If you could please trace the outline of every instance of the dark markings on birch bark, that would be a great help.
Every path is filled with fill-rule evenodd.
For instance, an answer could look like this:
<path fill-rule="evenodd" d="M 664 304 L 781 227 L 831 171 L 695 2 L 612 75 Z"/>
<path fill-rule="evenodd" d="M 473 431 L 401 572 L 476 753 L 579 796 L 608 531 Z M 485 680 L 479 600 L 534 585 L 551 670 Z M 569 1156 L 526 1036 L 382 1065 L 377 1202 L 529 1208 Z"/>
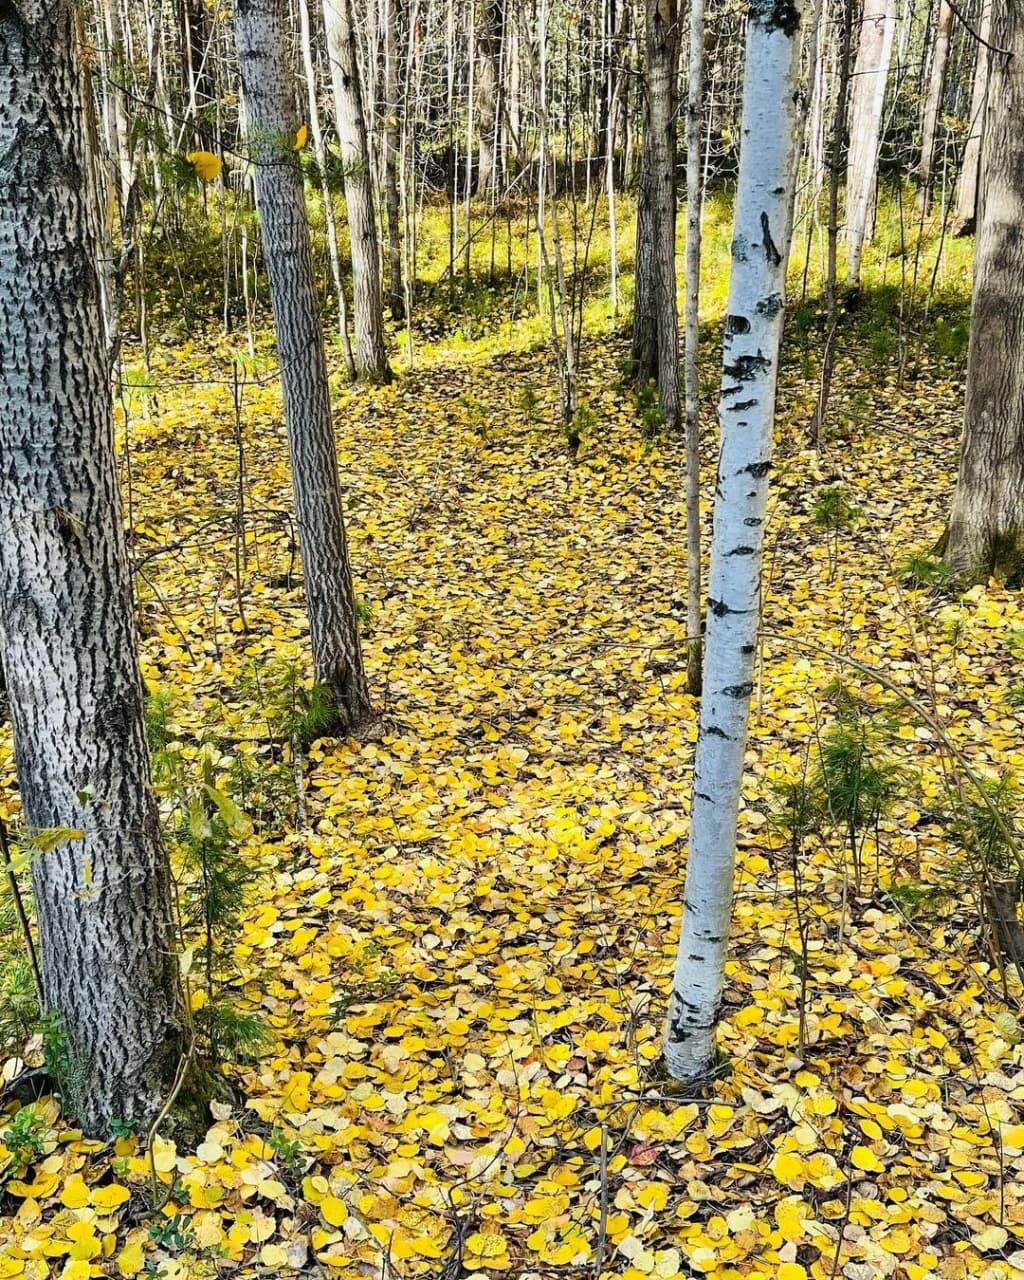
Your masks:
<path fill-rule="evenodd" d="M 771 361 L 759 352 L 755 355 L 741 355 L 725 366 L 723 372 L 725 377 L 743 383 L 764 375 L 771 367 Z"/>
<path fill-rule="evenodd" d="M 765 211 L 760 214 L 760 221 L 762 232 L 763 243 L 766 259 L 770 266 L 776 267 L 780 265 L 782 258 L 780 253 L 772 238 L 768 215 Z"/>
<path fill-rule="evenodd" d="M 734 698 L 748 698 L 751 694 L 753 690 L 753 682 L 744 682 L 739 684 L 722 688 L 721 692 L 725 695 Z"/>
<path fill-rule="evenodd" d="M 738 556 L 744 556 L 756 554 L 756 548 L 746 545 L 742 545 L 731 549 L 726 553 L 729 557 Z"/>
<path fill-rule="evenodd" d="M 749 333 L 750 329 L 750 322 L 745 316 L 739 315 L 729 315 L 726 320 L 726 334 L 733 335 Z"/>
<path fill-rule="evenodd" d="M 762 478 L 768 475 L 772 467 L 772 460 L 765 460 L 749 464 L 739 470 L 738 474 L 749 474 L 756 478 Z"/>

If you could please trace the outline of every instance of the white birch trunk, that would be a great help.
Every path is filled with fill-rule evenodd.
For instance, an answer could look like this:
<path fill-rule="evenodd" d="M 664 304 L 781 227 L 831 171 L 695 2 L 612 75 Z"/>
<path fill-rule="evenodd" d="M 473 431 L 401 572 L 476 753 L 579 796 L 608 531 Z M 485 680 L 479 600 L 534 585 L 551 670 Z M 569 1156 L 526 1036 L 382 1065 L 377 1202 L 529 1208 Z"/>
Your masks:
<path fill-rule="evenodd" d="M 338 328 L 349 378 L 354 381 L 357 376 L 348 328 L 347 308 L 334 213 L 334 203 L 326 170 L 326 149 L 324 143 L 317 97 L 315 65 L 313 59 L 310 18 L 308 0 L 299 0 L 300 40 L 304 71 L 307 83 L 307 97 L 311 132 L 315 157 L 321 178 L 321 190 L 324 206 L 329 258 L 338 306 Z"/>
<path fill-rule="evenodd" d="M 882 117 L 896 21 L 895 0 L 865 0 L 854 72 L 847 170 L 845 235 L 848 251 L 848 278 L 851 284 L 859 283 L 863 246 L 871 237 Z"/>
<path fill-rule="evenodd" d="M 918 195 L 918 207 L 927 213 L 933 180 L 936 141 L 945 88 L 947 67 L 953 18 L 953 11 L 946 0 L 940 0 L 927 95 L 923 116 L 921 154 L 918 169 L 919 190 Z"/>
<path fill-rule="evenodd" d="M 116 468 L 98 275 L 86 105 L 74 48 L 75 11 L 71 0 L 24 0 L 0 6 L 0 507 L 0 624 L 24 818 L 28 829 L 76 828 L 85 834 L 35 858 L 33 869 L 46 1007 L 57 1015 L 68 1046 L 66 1078 L 60 1081 L 67 1106 L 89 1132 L 104 1133 L 116 1117 L 146 1127 L 167 1099 L 189 1046 L 178 965 L 170 870 L 151 788 L 121 502 Z"/>
<path fill-rule="evenodd" d="M 706 651 L 691 814 L 691 828 L 680 943 L 669 1006 L 664 1046 L 667 1069 L 676 1080 L 697 1081 L 712 1068 L 730 930 L 736 831 L 754 671 L 764 527 L 772 452 L 776 377 L 783 323 L 789 213 L 797 156 L 800 7 L 789 0 L 754 0 L 748 20 L 742 115 L 742 134 L 719 410 L 721 439 L 708 586 Z"/>
<path fill-rule="evenodd" d="M 370 160 L 350 0 L 324 0 L 323 8 L 331 68 L 336 122 L 344 168 L 344 179 L 352 265 L 356 364 L 360 376 L 373 380 L 387 380 L 391 376 L 384 341 L 379 240 L 373 200 Z"/>
<path fill-rule="evenodd" d="M 343 726 L 354 729 L 374 719 L 363 664 L 343 517 L 323 338 L 319 317 L 302 174 L 293 145 L 297 127 L 292 78 L 287 58 L 289 27 L 288 0 L 235 0 L 235 28 L 262 235 L 274 317 L 316 680 L 330 691 Z"/>
<path fill-rule="evenodd" d="M 958 189 L 955 222 L 955 234 L 961 235 L 973 232 L 976 220 L 981 151 L 986 113 L 990 65 L 990 51 L 986 43 L 977 43 L 968 136 L 965 146 Z M 979 30 L 982 42 L 991 42 L 993 0 L 983 0 Z"/>
<path fill-rule="evenodd" d="M 686 118 L 687 156 L 686 160 L 687 214 L 685 252 L 684 354 L 684 390 L 686 453 L 687 631 L 691 638 L 688 656 L 687 688 L 692 695 L 700 692 L 703 647 L 700 639 L 702 574 L 701 569 L 700 468 L 699 379 L 698 375 L 700 266 L 701 260 L 701 105 L 702 101 L 704 0 L 691 0 L 689 61 Z"/>

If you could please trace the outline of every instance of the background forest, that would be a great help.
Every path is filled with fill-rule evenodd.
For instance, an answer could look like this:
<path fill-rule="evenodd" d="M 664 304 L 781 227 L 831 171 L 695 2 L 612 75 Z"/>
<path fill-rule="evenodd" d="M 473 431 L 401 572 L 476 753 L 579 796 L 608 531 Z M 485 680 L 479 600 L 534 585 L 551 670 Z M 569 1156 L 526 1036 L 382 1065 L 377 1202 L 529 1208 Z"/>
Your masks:
<path fill-rule="evenodd" d="M 1024 990 L 1019 772 L 1024 764 L 1024 363 L 1024 14 L 1016 0 L 690 0 L 138 0 L 0 0 L 0 1277 L 224 1276 L 790 1280 L 1001 1280 L 1024 1275 Z"/>

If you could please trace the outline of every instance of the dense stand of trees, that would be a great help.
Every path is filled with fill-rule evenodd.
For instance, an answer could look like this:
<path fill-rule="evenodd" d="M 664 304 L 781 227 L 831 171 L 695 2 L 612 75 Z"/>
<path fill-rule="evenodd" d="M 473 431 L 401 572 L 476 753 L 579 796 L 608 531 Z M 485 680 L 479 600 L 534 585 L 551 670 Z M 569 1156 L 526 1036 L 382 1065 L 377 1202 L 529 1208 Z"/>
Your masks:
<path fill-rule="evenodd" d="M 638 200 L 631 365 L 640 395 L 653 386 L 663 430 L 686 429 L 691 689 L 700 686 L 699 338 L 700 204 L 709 186 L 737 182 L 733 257 L 719 413 L 720 451 L 709 581 L 706 654 L 682 949 L 670 1004 L 665 1056 L 674 1075 L 694 1080 L 710 1067 L 728 936 L 733 848 L 755 648 L 761 547 L 797 164 L 807 173 L 797 214 L 827 228 L 827 330 L 814 436 L 827 421 L 832 345 L 842 299 L 860 284 L 882 184 L 913 179 L 920 218 L 979 233 L 962 461 L 945 550 L 960 577 L 1023 573 L 1024 401 L 1018 355 L 1023 336 L 1024 38 L 1015 0 L 985 0 L 965 15 L 948 3 L 834 0 L 808 23 L 790 0 L 752 4 L 745 20 L 710 0 L 538 0 L 236 0 L 231 15 L 203 0 L 151 5 L 105 0 L 80 24 L 69 0 L 0 4 L 0 343 L 0 494 L 8 519 L 0 536 L 0 634 L 26 820 L 35 827 L 75 832 L 33 865 L 46 1004 L 58 1013 L 82 1070 L 76 1106 L 89 1129 L 102 1132 L 115 1116 L 151 1117 L 177 1088 L 190 1055 L 178 975 L 169 871 L 149 786 L 127 564 L 111 445 L 109 372 L 125 333 L 146 345 L 147 254 L 181 234 L 187 191 L 221 203 L 221 322 L 228 328 L 251 319 L 249 213 L 256 208 L 278 343 L 315 675 L 347 730 L 373 722 L 345 539 L 309 203 L 326 222 L 331 291 L 350 376 L 388 380 L 395 327 L 414 325 L 420 303 L 416 236 L 426 200 L 448 202 L 448 286 L 472 276 L 472 242 L 489 234 L 493 278 L 502 210 L 529 209 L 535 234 L 537 302 L 549 311 L 568 443 L 579 447 L 577 390 L 587 269 L 584 226 L 600 212 L 612 231 L 609 288 L 619 309 L 615 198 L 628 189 Z M 686 170 L 686 277 L 677 271 L 680 162 Z M 572 242 L 566 242 L 559 209 L 571 206 Z M 684 282 L 683 363 L 677 309 Z"/>

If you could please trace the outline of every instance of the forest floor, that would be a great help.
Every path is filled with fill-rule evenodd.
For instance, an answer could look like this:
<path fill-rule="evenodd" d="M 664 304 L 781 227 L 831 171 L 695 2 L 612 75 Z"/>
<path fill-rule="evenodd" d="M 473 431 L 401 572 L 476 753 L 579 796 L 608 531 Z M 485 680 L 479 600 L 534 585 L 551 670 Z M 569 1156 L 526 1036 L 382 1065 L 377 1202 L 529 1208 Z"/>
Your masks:
<path fill-rule="evenodd" d="M 226 1107 L 195 1152 L 127 1135 L 103 1150 L 60 1121 L 56 1101 L 36 1102 L 35 1150 L 0 1145 L 0 1277 L 155 1275 L 580 1276 L 896 1280 L 1024 1276 L 1024 1048 L 1018 979 L 1001 975 L 979 924 L 977 858 L 986 837 L 971 776 L 1008 777 L 1024 765 L 1024 720 L 1017 691 L 1024 626 L 1020 597 L 995 582 L 962 595 L 904 583 L 903 562 L 936 543 L 950 501 L 962 405 L 962 356 L 917 341 L 902 363 L 894 306 L 872 332 L 864 317 L 886 292 L 879 286 L 844 330 L 828 438 L 819 452 L 806 443 L 821 341 L 821 316 L 796 304 L 787 348 L 766 563 L 763 641 L 740 830 L 736 914 L 721 1042 L 729 1066 L 703 1097 L 681 1098 L 659 1074 L 660 1034 L 679 920 L 696 703 L 685 691 L 684 487 L 682 443 L 643 440 L 620 370 L 626 339 L 608 323 L 587 327 L 581 395 L 597 419 L 574 459 L 554 426 L 556 385 L 542 326 L 485 319 L 434 334 L 392 386 L 337 390 L 337 435 L 371 683 L 386 720 L 379 741 L 317 740 L 297 792 L 288 734 L 307 651 L 280 406 L 269 344 L 246 368 L 236 417 L 229 352 L 212 340 L 158 352 L 121 398 L 125 471 L 158 770 L 169 811 L 209 776 L 252 818 L 233 854 L 259 870 L 214 992 L 192 970 L 193 1004 L 226 997 L 263 1019 L 269 1045 L 230 1069 L 249 1105 Z M 886 785 L 885 811 L 845 830 L 833 802 L 793 835 L 779 789 L 820 777 L 824 750 L 851 733 Z M 705 420 L 712 423 L 718 349 L 708 337 Z M 237 538 L 239 420 L 244 461 L 244 551 Z M 948 328 L 962 322 L 964 272 L 950 286 Z M 0 767 L 14 774 L 6 737 Z"/>

